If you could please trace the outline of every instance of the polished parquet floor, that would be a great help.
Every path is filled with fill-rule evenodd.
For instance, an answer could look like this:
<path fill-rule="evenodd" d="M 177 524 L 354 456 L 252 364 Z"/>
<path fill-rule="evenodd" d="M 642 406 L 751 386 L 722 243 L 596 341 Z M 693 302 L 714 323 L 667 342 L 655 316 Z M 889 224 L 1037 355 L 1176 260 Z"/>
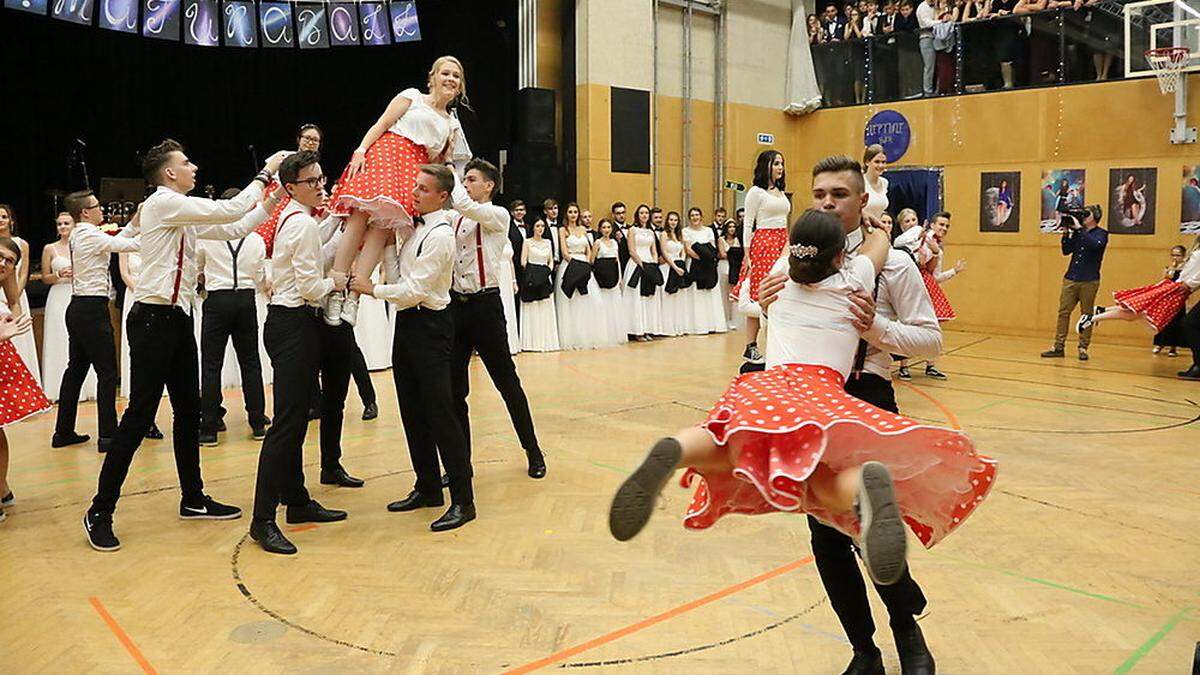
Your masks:
<path fill-rule="evenodd" d="M 244 535 L 249 521 L 181 523 L 166 403 L 158 415 L 168 439 L 142 445 L 115 520 L 124 548 L 116 554 L 95 554 L 86 544 L 78 521 L 95 487 L 100 458 L 93 445 L 50 450 L 51 414 L 9 428 L 13 456 L 10 481 L 18 499 L 0 529 L 0 672 L 501 673 L 567 668 L 587 672 L 656 673 L 839 673 L 851 654 L 812 565 L 804 518 L 786 514 L 727 518 L 705 533 L 684 532 L 679 521 L 691 495 L 675 485 L 668 487 L 660 516 L 634 541 L 620 545 L 606 533 L 606 508 L 614 489 L 656 437 L 699 421 L 737 367 L 741 334 L 675 339 L 602 351 L 520 355 L 517 359 L 551 469 L 543 482 L 525 478 L 523 457 L 502 406 L 479 363 L 472 370 L 478 520 L 453 533 L 431 534 L 427 524 L 441 512 L 386 513 L 384 504 L 408 492 L 412 478 L 388 373 L 375 374 L 383 414 L 373 422 L 360 422 L 361 405 L 352 392 L 345 435 L 345 466 L 369 481 L 363 490 L 334 489 L 317 485 L 315 422 L 306 445 L 309 486 L 319 501 L 351 512 L 348 522 L 288 529 L 301 554 L 291 558 L 266 555 Z M 921 624 L 942 673 L 1187 673 L 1200 635 L 1200 527 L 1200 385 L 1174 379 L 1185 358 L 1151 357 L 1148 348 L 1094 346 L 1091 362 L 1041 360 L 1042 341 L 950 332 L 940 367 L 952 376 L 946 383 L 916 378 L 897 387 L 902 411 L 917 418 L 964 428 L 1001 466 L 997 488 L 970 523 L 932 551 L 914 550 L 910 564 L 931 602 Z M 207 490 L 217 498 L 250 508 L 257 454 L 235 392 L 226 392 L 230 431 L 220 447 L 202 450 Z M 885 615 L 873 595 L 888 673 L 899 673 Z M 79 431 L 95 435 L 94 405 L 84 405 Z"/>

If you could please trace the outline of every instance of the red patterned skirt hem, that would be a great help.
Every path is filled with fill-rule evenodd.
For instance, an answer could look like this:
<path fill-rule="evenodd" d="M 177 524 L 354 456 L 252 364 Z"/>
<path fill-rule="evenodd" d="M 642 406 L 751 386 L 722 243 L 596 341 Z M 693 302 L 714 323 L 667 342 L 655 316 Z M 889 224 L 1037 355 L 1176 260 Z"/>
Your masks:
<path fill-rule="evenodd" d="M 348 175 L 348 167 L 336 183 L 330 198 L 331 209 L 335 215 L 348 216 L 356 210 L 368 212 L 368 222 L 371 227 L 391 229 L 411 227 L 413 207 L 412 193 L 420 164 L 428 163 L 428 153 L 425 147 L 406 137 L 387 131 L 367 150 L 363 167 L 352 179 Z"/>
<path fill-rule="evenodd" d="M 758 302 L 758 290 L 761 283 L 781 256 L 788 240 L 788 228 L 762 228 L 754 232 L 751 244 L 743 263 L 739 283 L 730 290 L 730 301 L 737 302 L 741 284 L 749 283 L 749 296 L 753 302 Z"/>
<path fill-rule="evenodd" d="M 922 270 L 921 275 L 928 295 L 934 308 L 936 318 L 940 322 L 950 321 L 956 319 L 956 314 L 943 290 L 932 273 L 927 271 Z"/>
<path fill-rule="evenodd" d="M 1143 317 L 1156 332 L 1161 332 L 1181 310 L 1185 308 L 1190 291 L 1189 287 L 1179 282 L 1164 279 L 1155 284 L 1138 288 L 1121 290 L 1113 293 L 1115 303 L 1122 308 L 1136 313 Z"/>
<path fill-rule="evenodd" d="M 857 467 L 867 460 L 881 461 L 890 469 L 905 522 L 927 548 L 932 546 L 960 526 L 986 497 L 994 483 L 997 462 L 976 453 L 971 440 L 959 431 L 924 425 L 872 406 L 845 393 L 841 375 L 826 366 L 790 365 L 735 377 L 702 426 L 719 446 L 734 443 L 739 447 L 732 471 L 712 474 L 689 469 L 680 480 L 685 487 L 695 485 L 695 494 L 683 524 L 690 529 L 705 529 L 729 513 L 758 514 L 780 511 L 807 513 L 853 537 L 858 534 L 858 521 L 851 513 L 828 510 L 811 493 L 806 481 L 821 464 L 834 473 Z"/>
<path fill-rule="evenodd" d="M 0 428 L 22 421 L 30 417 L 50 410 L 52 406 L 10 341 L 0 342 Z"/>

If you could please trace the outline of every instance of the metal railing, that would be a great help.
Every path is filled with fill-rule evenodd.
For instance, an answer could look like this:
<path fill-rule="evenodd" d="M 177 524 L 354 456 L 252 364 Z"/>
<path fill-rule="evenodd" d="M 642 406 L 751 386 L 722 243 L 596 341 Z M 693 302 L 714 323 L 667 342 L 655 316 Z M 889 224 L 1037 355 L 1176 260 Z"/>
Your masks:
<path fill-rule="evenodd" d="M 1043 87 L 1115 79 L 1123 75 L 1124 34 L 1121 17 L 1104 8 L 1095 6 L 1082 10 L 1060 9 L 1030 14 L 1003 16 L 958 23 L 940 41 L 928 32 L 902 31 L 865 38 L 810 44 L 818 82 L 826 108 L 886 102 L 932 96 L 958 95 L 1014 88 Z M 1147 47 L 1135 45 L 1133 53 L 1140 54 Z"/>

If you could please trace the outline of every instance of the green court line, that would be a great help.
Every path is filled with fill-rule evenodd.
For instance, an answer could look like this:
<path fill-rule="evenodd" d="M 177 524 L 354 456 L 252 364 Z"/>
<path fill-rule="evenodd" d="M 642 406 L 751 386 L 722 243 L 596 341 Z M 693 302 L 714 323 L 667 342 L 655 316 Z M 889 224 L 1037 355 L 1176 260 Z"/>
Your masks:
<path fill-rule="evenodd" d="M 1069 592 L 1091 598 L 1122 605 L 1142 609 L 1152 609 L 1148 606 L 1093 592 L 1069 586 L 1053 581 L 1030 576 L 998 567 L 949 555 L 934 553 L 935 557 L 941 557 L 962 564 L 988 570 L 1036 584 Z"/>
<path fill-rule="evenodd" d="M 1135 650 L 1123 664 L 1114 670 L 1114 675 L 1121 675 L 1130 672 L 1137 663 L 1143 658 L 1177 626 L 1191 612 L 1195 609 L 1189 607 L 1181 610 L 1174 615 L 1153 635 L 1143 644 Z"/>

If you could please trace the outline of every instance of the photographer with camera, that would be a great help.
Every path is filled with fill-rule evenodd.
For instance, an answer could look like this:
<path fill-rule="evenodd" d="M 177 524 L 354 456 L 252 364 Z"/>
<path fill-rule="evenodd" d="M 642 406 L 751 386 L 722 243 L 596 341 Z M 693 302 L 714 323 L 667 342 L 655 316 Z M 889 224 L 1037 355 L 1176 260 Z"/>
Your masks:
<path fill-rule="evenodd" d="M 1100 205 L 1092 204 L 1079 211 L 1072 210 L 1062 212 L 1061 222 L 1062 230 L 1061 250 L 1064 256 L 1070 255 L 1071 259 L 1062 284 L 1055 339 L 1052 349 L 1041 353 L 1042 358 L 1062 358 L 1072 312 L 1078 303 L 1082 315 L 1092 313 L 1100 281 L 1100 268 L 1108 241 L 1108 232 L 1099 226 L 1103 213 Z M 1087 350 L 1093 330 L 1088 326 L 1079 333 L 1078 358 L 1082 361 L 1088 360 Z"/>

